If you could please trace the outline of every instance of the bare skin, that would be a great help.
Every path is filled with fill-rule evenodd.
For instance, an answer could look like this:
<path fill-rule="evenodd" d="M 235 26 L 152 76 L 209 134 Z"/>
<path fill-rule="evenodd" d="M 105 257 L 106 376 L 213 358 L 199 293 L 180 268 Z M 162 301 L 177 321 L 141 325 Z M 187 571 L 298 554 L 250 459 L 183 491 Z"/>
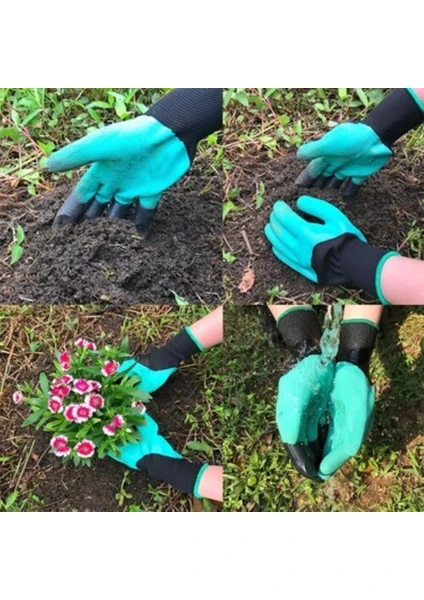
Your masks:
<path fill-rule="evenodd" d="M 406 257 L 394 256 L 387 260 L 383 268 L 381 278 L 381 287 L 384 296 L 390 304 L 399 305 L 420 305 L 424 304 L 424 261 L 413 259 Z"/>
<path fill-rule="evenodd" d="M 223 307 L 220 306 L 204 317 L 189 327 L 190 330 L 196 338 L 202 345 L 204 349 L 207 349 L 222 343 L 224 338 L 223 323 Z"/>

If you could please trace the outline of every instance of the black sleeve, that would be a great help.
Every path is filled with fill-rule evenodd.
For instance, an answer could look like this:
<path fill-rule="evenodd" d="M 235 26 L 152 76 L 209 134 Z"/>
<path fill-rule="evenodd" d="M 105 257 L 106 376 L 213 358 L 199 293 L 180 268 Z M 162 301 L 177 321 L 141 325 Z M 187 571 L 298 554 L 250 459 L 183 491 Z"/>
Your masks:
<path fill-rule="evenodd" d="M 394 143 L 398 139 L 411 130 L 419 126 L 424 121 L 424 113 L 408 91 L 404 88 L 397 88 L 390 92 L 365 119 L 363 122 L 371 127 L 377 134 L 383 143 L 390 148 Z"/>
<path fill-rule="evenodd" d="M 223 88 L 177 88 L 166 95 L 149 109 L 146 114 L 153 117 L 172 130 L 175 134 L 185 145 L 191 162 L 194 158 L 197 145 L 199 141 L 222 127 L 223 113 Z"/>

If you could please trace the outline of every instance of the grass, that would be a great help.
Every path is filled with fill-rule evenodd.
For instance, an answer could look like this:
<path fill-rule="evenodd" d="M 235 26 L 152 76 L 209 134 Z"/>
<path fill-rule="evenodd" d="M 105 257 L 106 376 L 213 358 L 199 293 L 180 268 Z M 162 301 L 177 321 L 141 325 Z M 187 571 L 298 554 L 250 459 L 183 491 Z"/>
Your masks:
<path fill-rule="evenodd" d="M 45 480 L 51 485 L 60 478 L 60 463 L 47 455 L 49 440 L 32 428 L 21 429 L 25 409 L 12 405 L 11 396 L 17 384 L 26 381 L 36 382 L 40 371 L 49 370 L 54 353 L 65 346 L 70 347 L 74 339 L 81 337 L 95 339 L 103 344 L 116 343 L 126 335 L 130 336 L 130 351 L 136 353 L 143 352 L 152 342 L 159 345 L 189 324 L 208 313 L 208 307 L 183 306 L 179 308 L 148 306 L 127 308 L 122 310 L 91 306 L 49 306 L 45 307 L 3 306 L 0 310 L 0 370 L 3 374 L 0 384 L 0 511 L 44 511 L 64 509 L 46 501 L 42 492 Z M 213 464 L 221 464 L 221 446 L 218 405 L 222 400 L 222 348 L 217 347 L 195 357 L 192 362 L 182 366 L 178 382 L 190 382 L 192 399 L 188 413 L 183 410 L 187 399 L 179 396 L 178 389 L 171 381 L 164 387 L 161 398 L 168 402 L 173 418 L 185 424 L 186 435 L 182 440 L 180 434 L 172 440 L 182 454 L 193 460 L 207 461 Z M 166 485 L 148 483 L 142 502 L 137 496 L 135 485 L 139 476 L 136 472 L 127 472 L 122 467 L 122 478 L 117 482 L 106 483 L 114 486 L 115 510 L 134 511 L 179 511 L 192 509 L 191 499 Z M 75 510 L 71 491 L 65 510 Z M 73 467 L 67 466 L 66 480 L 73 478 Z M 176 394 L 170 400 L 166 395 L 168 388 L 168 394 Z M 205 503 L 204 510 L 209 510 L 211 504 Z"/>
<path fill-rule="evenodd" d="M 278 336 L 272 320 L 267 318 L 264 307 L 227 306 L 225 317 L 226 341 L 226 375 L 224 383 L 224 403 L 221 409 L 225 424 L 223 452 L 226 476 L 225 493 L 225 510 L 240 511 L 424 511 L 424 478 L 422 468 L 424 456 L 423 416 L 424 366 L 424 309 L 392 307 L 372 358 L 371 375 L 377 391 L 376 419 L 371 435 L 358 455 L 326 483 L 320 485 L 299 476 L 290 463 L 277 431 L 274 413 L 278 380 L 289 368 L 291 358 Z"/>

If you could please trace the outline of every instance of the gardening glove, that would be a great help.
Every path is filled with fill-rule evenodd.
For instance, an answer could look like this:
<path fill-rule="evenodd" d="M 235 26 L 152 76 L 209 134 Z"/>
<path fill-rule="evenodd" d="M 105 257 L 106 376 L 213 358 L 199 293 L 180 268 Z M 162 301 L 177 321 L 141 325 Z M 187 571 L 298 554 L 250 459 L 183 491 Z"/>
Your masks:
<path fill-rule="evenodd" d="M 124 218 L 133 202 L 137 202 L 135 214 L 135 223 L 140 236 L 147 237 L 162 194 L 168 188 L 178 181 L 188 170 L 194 158 L 197 144 L 201 139 L 220 128 L 222 124 L 222 92 L 220 88 L 179 88 L 167 94 L 144 115 L 128 121 L 111 125 L 88 135 L 53 154 L 48 161 L 48 168 L 55 173 L 81 167 L 88 164 L 93 164 L 81 179 L 57 214 L 55 221 L 56 225 L 97 217 L 103 213 L 108 203 L 112 202 L 108 214 L 109 219 Z"/>
<path fill-rule="evenodd" d="M 138 442 L 125 444 L 120 449 L 120 455 L 109 453 L 110 457 L 129 468 L 143 472 L 153 479 L 165 481 L 180 491 L 191 494 L 197 498 L 201 498 L 199 491 L 199 485 L 204 472 L 207 468 L 208 464 L 198 464 L 192 463 L 182 457 L 179 453 L 175 451 L 166 439 L 158 433 L 158 425 L 155 420 L 144 412 L 145 424 L 137 428 L 141 438 Z"/>
<path fill-rule="evenodd" d="M 182 362 L 187 360 L 197 353 L 203 351 L 203 347 L 191 331 L 187 326 L 183 331 L 178 334 L 160 349 L 153 348 L 146 354 L 136 357 L 136 359 L 124 361 L 120 367 L 119 372 L 124 371 L 131 375 L 136 375 L 142 380 L 137 387 L 143 391 L 150 393 L 154 392 L 164 385 L 171 375 L 177 371 L 177 369 Z"/>
<path fill-rule="evenodd" d="M 278 321 L 277 326 L 288 348 L 298 362 L 288 373 L 280 378 L 278 389 L 278 396 L 276 408 L 276 419 L 279 432 L 295 468 L 304 476 L 319 481 L 318 469 L 323 457 L 323 448 L 327 429 L 323 424 L 332 384 L 334 367 L 333 363 L 323 366 L 321 361 L 320 346 L 321 330 L 316 313 L 311 307 L 299 306 L 284 313 Z"/>
<path fill-rule="evenodd" d="M 379 328 L 374 322 L 358 319 L 342 321 L 336 368 L 329 406 L 330 424 L 324 450 L 324 457 L 320 465 L 319 474 L 322 479 L 327 479 L 346 463 L 349 459 L 358 453 L 372 426 L 374 413 L 375 397 L 375 390 L 369 379 L 369 364 Z"/>
<path fill-rule="evenodd" d="M 348 199 L 354 198 L 365 180 L 385 166 L 393 154 L 392 147 L 395 141 L 409 131 L 422 123 L 424 116 L 424 103 L 411 88 L 393 90 L 384 99 L 362 122 L 341 124 L 323 136 L 320 140 L 303 144 L 298 151 L 297 158 L 310 162 L 298 177 L 296 184 L 308 188 L 315 187 L 331 189 L 339 189 L 346 180 L 343 196 Z"/>
<path fill-rule="evenodd" d="M 276 202 L 265 230 L 266 236 L 272 245 L 273 252 L 277 258 L 302 275 L 314 282 L 325 285 L 351 284 L 379 298 L 382 303 L 387 304 L 381 288 L 381 275 L 385 262 L 393 256 L 398 256 L 398 253 L 370 246 L 361 231 L 355 227 L 341 211 L 329 203 L 307 196 L 301 196 L 296 203 L 300 210 L 321 220 L 324 223 L 310 223 L 298 215 L 283 201 Z"/>

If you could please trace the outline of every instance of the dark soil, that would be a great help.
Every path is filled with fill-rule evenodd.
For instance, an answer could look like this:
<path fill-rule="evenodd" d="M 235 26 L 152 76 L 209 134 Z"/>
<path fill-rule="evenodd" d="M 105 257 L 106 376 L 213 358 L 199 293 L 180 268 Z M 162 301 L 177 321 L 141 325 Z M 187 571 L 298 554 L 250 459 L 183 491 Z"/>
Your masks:
<path fill-rule="evenodd" d="M 140 239 L 132 221 L 110 221 L 104 218 L 52 230 L 52 224 L 56 213 L 70 192 L 73 184 L 64 184 L 38 198 L 6 202 L 17 191 L 0 189 L 0 302 L 18 304 L 32 302 L 39 304 L 106 302 L 123 305 L 146 303 L 176 304 L 173 291 L 191 303 L 219 304 L 222 293 L 221 225 L 222 203 L 221 183 L 218 176 L 201 176 L 194 171 L 165 194 L 147 242 Z M 13 236 L 13 226 L 22 225 L 26 234 L 23 259 L 12 267 L 9 264 L 8 248 Z"/>
<path fill-rule="evenodd" d="M 289 154 L 284 157 L 270 161 L 266 158 L 245 164 L 233 181 L 231 186 L 241 188 L 240 196 L 236 202 L 245 209 L 237 213 L 230 213 L 226 220 L 224 231 L 227 242 L 224 249 L 233 253 L 239 259 L 231 264 L 225 263 L 224 270 L 233 301 L 240 303 L 260 303 L 270 298 L 266 291 L 278 286 L 287 293 L 283 296 L 287 302 L 309 302 L 313 293 L 319 293 L 321 301 L 330 303 L 337 299 L 348 298 L 369 301 L 373 298 L 359 291 L 316 285 L 295 272 L 275 258 L 263 231 L 276 200 L 284 200 L 294 208 L 297 198 L 303 194 L 324 199 L 339 207 L 364 234 L 371 245 L 399 250 L 402 254 L 416 258 L 414 252 L 407 248 L 406 239 L 411 228 L 424 225 L 424 206 L 422 202 L 424 195 L 424 163 L 412 164 L 404 159 L 394 159 L 390 164 L 390 168 L 386 168 L 366 182 L 356 200 L 350 203 L 344 202 L 339 192 L 329 192 L 317 189 L 306 190 L 293 184 L 305 165 L 297 160 L 294 154 Z M 238 286 L 243 276 L 243 270 L 250 265 L 255 271 L 255 284 L 249 293 L 239 293 Z M 256 211 L 254 202 L 260 180 L 265 184 L 265 197 L 263 206 Z M 244 228 L 254 254 L 251 258 L 241 233 Z"/>

